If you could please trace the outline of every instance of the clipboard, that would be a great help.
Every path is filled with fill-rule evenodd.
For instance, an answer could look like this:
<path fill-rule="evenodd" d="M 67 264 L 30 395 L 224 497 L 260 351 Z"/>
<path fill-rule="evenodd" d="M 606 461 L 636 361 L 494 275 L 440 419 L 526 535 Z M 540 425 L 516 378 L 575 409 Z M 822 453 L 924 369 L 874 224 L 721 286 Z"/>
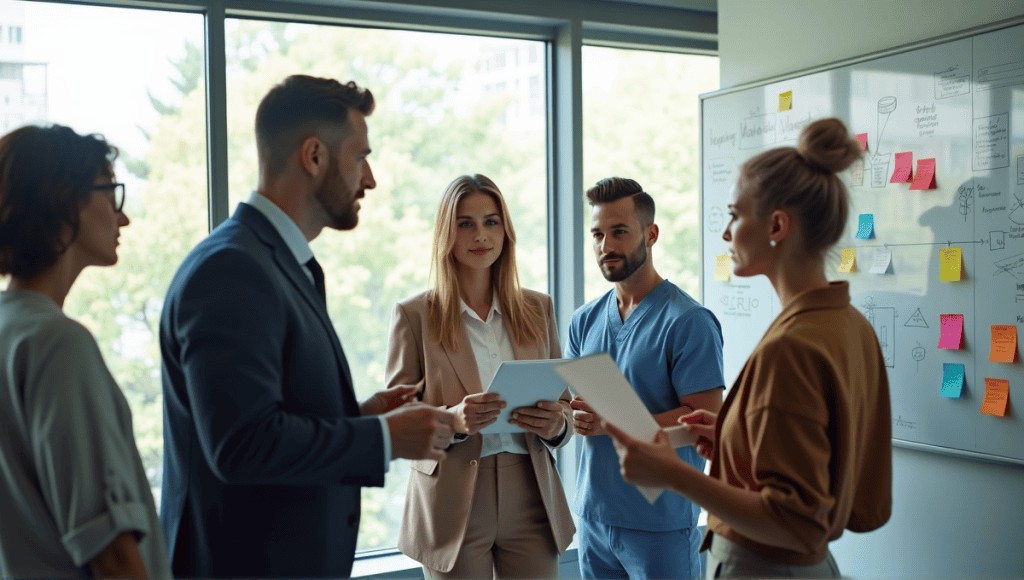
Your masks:
<path fill-rule="evenodd" d="M 543 360 L 522 360 L 502 362 L 491 381 L 484 392 L 497 392 L 507 405 L 499 414 L 496 421 L 487 427 L 480 430 L 480 434 L 525 433 L 525 429 L 508 423 L 513 409 L 524 407 L 531 407 L 541 400 L 556 401 L 566 388 L 566 383 L 554 370 L 555 365 L 562 363 L 563 359 L 547 359 Z"/>

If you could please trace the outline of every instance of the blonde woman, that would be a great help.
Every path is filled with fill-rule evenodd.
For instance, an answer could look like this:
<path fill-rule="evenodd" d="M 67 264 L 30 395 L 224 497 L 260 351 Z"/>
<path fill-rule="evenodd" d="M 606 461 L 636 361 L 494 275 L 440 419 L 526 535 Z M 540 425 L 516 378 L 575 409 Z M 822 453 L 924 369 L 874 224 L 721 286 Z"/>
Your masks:
<path fill-rule="evenodd" d="M 492 181 L 483 175 L 457 177 L 442 195 L 436 218 L 432 257 L 433 288 L 399 302 L 392 313 L 386 378 L 387 386 L 416 385 L 423 403 L 448 409 L 456 416 L 454 437 L 443 464 L 430 460 L 413 462 L 398 548 L 424 565 L 425 578 L 551 578 L 557 576 L 558 555 L 568 547 L 575 530 L 551 451 L 566 444 L 572 434 L 568 391 L 557 401 L 541 401 L 534 407 L 513 410 L 512 423 L 525 429 L 526 433 L 481 435 L 479 431 L 493 423 L 505 403 L 494 393 L 482 393 L 503 360 L 561 358 L 551 297 L 520 288 L 515 261 L 515 234 L 502 193 Z"/>

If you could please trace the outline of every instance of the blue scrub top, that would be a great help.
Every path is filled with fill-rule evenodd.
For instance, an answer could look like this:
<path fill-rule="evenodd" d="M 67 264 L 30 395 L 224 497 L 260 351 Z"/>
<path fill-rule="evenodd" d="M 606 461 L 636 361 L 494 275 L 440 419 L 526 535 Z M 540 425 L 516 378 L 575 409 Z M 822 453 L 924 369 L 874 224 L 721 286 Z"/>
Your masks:
<path fill-rule="evenodd" d="M 607 351 L 653 415 L 678 408 L 680 397 L 724 386 L 721 326 L 713 314 L 668 280 L 664 280 L 647 295 L 623 323 L 620 317 L 614 289 L 577 310 L 570 325 L 566 358 L 574 358 Z M 700 508 L 678 494 L 666 491 L 651 505 L 634 486 L 622 480 L 619 463 L 610 436 L 584 437 L 577 480 L 575 511 L 579 516 L 608 525 L 644 531 L 659 532 L 696 527 Z M 705 462 L 691 446 L 678 449 L 679 458 L 703 471 Z"/>

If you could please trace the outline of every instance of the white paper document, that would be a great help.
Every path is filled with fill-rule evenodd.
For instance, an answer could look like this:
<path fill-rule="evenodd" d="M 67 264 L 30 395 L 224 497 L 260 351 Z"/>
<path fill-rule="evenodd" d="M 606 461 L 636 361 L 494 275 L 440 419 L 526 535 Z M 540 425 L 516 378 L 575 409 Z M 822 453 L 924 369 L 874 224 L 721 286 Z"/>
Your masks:
<path fill-rule="evenodd" d="M 660 427 L 615 363 L 607 353 L 599 353 L 563 362 L 555 367 L 555 371 L 567 381 L 573 392 L 579 394 L 599 416 L 615 425 L 636 439 L 652 443 Z M 664 489 L 636 486 L 642 495 L 652 504 L 659 498 Z"/>
<path fill-rule="evenodd" d="M 892 252 L 886 248 L 876 248 L 874 256 L 873 264 L 869 271 L 870 273 L 879 274 L 886 274 L 889 268 L 892 256 Z"/>
<path fill-rule="evenodd" d="M 560 358 L 549 360 L 535 360 L 505 361 L 500 365 L 485 392 L 496 392 L 507 405 L 500 413 L 495 422 L 479 432 L 483 434 L 518 433 L 527 432 L 523 428 L 510 424 L 509 420 L 514 409 L 522 407 L 534 407 L 538 401 L 556 401 L 566 388 L 566 382 L 553 370 L 554 365 L 564 362 Z"/>

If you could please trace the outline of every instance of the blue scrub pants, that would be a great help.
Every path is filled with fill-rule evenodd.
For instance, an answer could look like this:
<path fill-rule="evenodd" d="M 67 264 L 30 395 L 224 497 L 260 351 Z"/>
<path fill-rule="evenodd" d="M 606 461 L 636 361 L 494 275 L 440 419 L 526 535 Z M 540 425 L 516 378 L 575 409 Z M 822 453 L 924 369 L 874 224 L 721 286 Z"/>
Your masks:
<path fill-rule="evenodd" d="M 626 579 L 635 580 L 701 578 L 701 566 L 697 551 L 700 540 L 698 531 L 694 528 L 687 528 L 665 532 L 651 532 L 610 526 L 580 517 L 578 530 L 580 571 L 582 580 Z"/>

